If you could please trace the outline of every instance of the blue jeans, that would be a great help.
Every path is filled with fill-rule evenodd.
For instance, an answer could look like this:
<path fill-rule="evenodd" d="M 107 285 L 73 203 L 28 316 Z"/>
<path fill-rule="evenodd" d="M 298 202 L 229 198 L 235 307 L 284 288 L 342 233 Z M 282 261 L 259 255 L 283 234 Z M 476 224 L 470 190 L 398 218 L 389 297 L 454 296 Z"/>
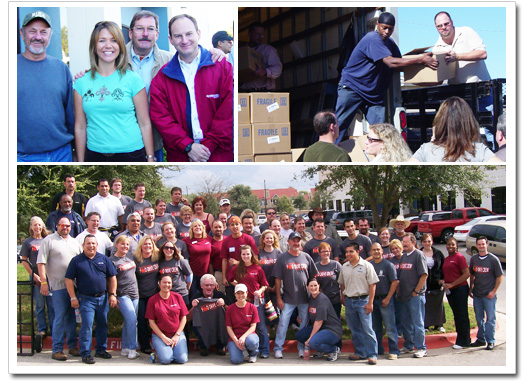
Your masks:
<path fill-rule="evenodd" d="M 52 354 L 64 350 L 65 336 L 67 341 L 67 347 L 70 349 L 77 346 L 76 322 L 74 309 L 71 306 L 70 296 L 65 288 L 60 290 L 52 290 L 52 298 L 55 315 L 53 323 L 52 338 Z"/>
<path fill-rule="evenodd" d="M 284 303 L 284 308 L 281 312 L 280 319 L 276 332 L 275 340 L 274 351 L 282 351 L 285 340 L 287 334 L 287 330 L 291 316 L 296 307 L 298 310 L 298 314 L 301 319 L 300 330 L 307 326 L 308 320 L 308 303 L 296 305 Z M 305 348 L 300 342 L 297 345 L 298 350 L 301 351 Z"/>
<path fill-rule="evenodd" d="M 401 309 L 402 325 L 404 340 L 404 347 L 411 349 L 424 350 L 426 349 L 425 338 L 424 318 L 425 310 L 425 295 L 418 295 L 417 297 L 412 297 L 408 300 L 401 303 Z"/>
<path fill-rule="evenodd" d="M 138 303 L 139 299 L 132 299 L 128 296 L 121 296 L 117 298 L 118 300 L 118 308 L 123 317 L 122 338 L 122 348 L 136 350 L 138 346 L 137 343 L 137 317 Z"/>
<path fill-rule="evenodd" d="M 339 83 L 338 88 L 338 94 L 335 112 L 339 124 L 340 130 L 339 136 L 335 142 L 335 144 L 340 143 L 348 132 L 348 128 L 352 122 L 358 110 L 361 109 L 366 114 L 366 118 L 369 124 L 381 123 L 385 122 L 385 109 L 383 105 L 371 105 L 362 99 L 360 95 L 351 89 Z"/>
<path fill-rule="evenodd" d="M 313 349 L 316 351 L 324 353 L 332 353 L 336 352 L 338 343 L 341 339 L 333 332 L 327 329 L 323 329 L 318 331 L 311 339 L 309 343 L 311 349 Z M 296 333 L 296 340 L 304 344 L 307 340 L 311 334 L 313 326 L 307 326 Z"/>
<path fill-rule="evenodd" d="M 374 308 L 372 313 L 373 327 L 376 335 L 378 346 L 378 354 L 380 355 L 384 354 L 384 347 L 382 343 L 383 339 L 383 323 L 386 330 L 386 335 L 388 336 L 389 350 L 389 354 L 394 354 L 399 355 L 397 329 L 395 321 L 395 314 L 394 299 L 393 296 L 389 303 L 386 307 L 382 307 L 382 299 L 374 299 Z"/>
<path fill-rule="evenodd" d="M 402 302 L 393 297 L 394 304 L 395 316 L 397 332 L 398 336 L 399 336 L 403 334 L 402 329 L 402 322 L 401 311 L 402 307 L 401 306 Z"/>
<path fill-rule="evenodd" d="M 259 340 L 259 353 L 262 355 L 269 355 L 269 338 L 267 328 L 265 321 L 265 308 L 264 304 L 260 304 L 257 308 L 260 321 L 257 323 L 256 330 Z"/>
<path fill-rule="evenodd" d="M 497 295 L 493 299 L 489 299 L 486 297 L 478 297 L 474 296 L 473 301 L 473 305 L 478 328 L 477 339 L 483 342 L 491 343 L 495 343 L 496 308 Z"/>
<path fill-rule="evenodd" d="M 17 153 L 17 162 L 41 162 L 45 163 L 54 162 L 72 162 L 72 153 L 70 143 L 67 144 L 54 150 L 45 152 L 28 154 L 26 153 Z"/>
<path fill-rule="evenodd" d="M 108 301 L 108 295 L 105 293 L 104 295 L 97 297 L 90 296 L 82 294 L 78 294 L 79 306 L 80 304 L 79 310 L 81 315 L 82 321 L 79 332 L 79 348 L 81 357 L 86 357 L 91 355 L 92 337 L 92 329 L 94 321 L 96 326 L 95 331 L 95 337 L 96 341 L 95 354 L 106 351 L 107 343 L 107 331 L 108 333 L 107 317 L 109 308 Z"/>
<path fill-rule="evenodd" d="M 163 162 L 164 152 L 163 153 L 163 148 L 160 149 L 155 151 L 154 154 L 155 157 L 157 162 Z"/>
<path fill-rule="evenodd" d="M 230 361 L 234 364 L 241 364 L 244 358 L 242 350 L 239 349 L 233 341 L 228 341 L 227 348 L 229 353 Z M 259 343 L 258 335 L 253 333 L 246 337 L 245 344 L 245 350 L 246 348 L 250 356 L 256 356 L 258 351 Z"/>
<path fill-rule="evenodd" d="M 356 354 L 363 358 L 377 358 L 377 340 L 372 325 L 372 314 L 367 314 L 364 308 L 368 303 L 369 297 L 354 299 L 347 297 L 345 299 L 345 314 L 347 323 L 352 335 L 352 340 Z"/>
<path fill-rule="evenodd" d="M 181 332 L 177 345 L 172 348 L 171 346 L 165 344 L 161 338 L 154 333 L 152 335 L 152 342 L 157 355 L 158 359 L 161 364 L 169 364 L 172 362 L 179 364 L 185 364 L 188 360 L 188 354 L 187 343 L 186 338 L 184 332 Z"/>
<path fill-rule="evenodd" d="M 47 309 L 47 318 L 49 322 L 49 333 L 51 334 L 52 332 L 54 317 L 55 316 L 54 311 L 53 304 L 51 296 L 43 296 L 40 292 L 40 286 L 35 285 L 33 288 L 33 294 L 35 314 L 37 322 L 37 332 L 47 332 L 48 326 L 46 319 L 46 307 Z"/>

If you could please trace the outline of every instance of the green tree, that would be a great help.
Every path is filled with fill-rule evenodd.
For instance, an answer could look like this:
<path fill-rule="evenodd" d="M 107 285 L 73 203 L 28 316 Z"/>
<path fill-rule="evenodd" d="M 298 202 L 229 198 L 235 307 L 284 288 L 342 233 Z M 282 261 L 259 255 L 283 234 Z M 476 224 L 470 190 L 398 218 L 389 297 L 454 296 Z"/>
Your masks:
<path fill-rule="evenodd" d="M 304 195 L 301 191 L 296 198 L 293 199 L 293 203 L 294 207 L 300 211 L 301 210 L 305 209 L 307 205 L 307 201 Z"/>
<path fill-rule="evenodd" d="M 460 166 L 442 165 L 430 166 L 414 165 L 402 166 L 393 165 L 353 166 L 335 165 L 310 167 L 304 170 L 303 177 L 312 178 L 316 175 L 320 176 L 317 190 L 332 191 L 344 189 L 348 190 L 346 194 L 351 196 L 353 203 L 363 203 L 372 209 L 375 225 L 387 225 L 390 211 L 400 203 L 410 207 L 415 199 L 422 197 L 429 197 L 437 195 L 447 196 L 449 191 L 455 190 L 468 192 L 475 196 L 481 195 L 483 186 L 486 176 L 485 171 L 495 167 L 481 166 Z"/>
<path fill-rule="evenodd" d="M 75 165 L 61 166 L 49 165 L 43 166 L 33 165 L 31 166 L 17 166 L 17 235 L 27 235 L 30 218 L 35 215 L 41 217 L 45 222 L 49 214 L 52 199 L 55 194 L 64 190 L 63 179 L 65 174 L 70 173 L 75 176 L 77 184 L 77 190 L 88 198 L 98 193 L 96 188 L 98 179 L 103 178 L 111 179 L 116 178 L 122 179 L 123 185 L 122 193 L 133 197 L 133 189 L 135 184 L 141 182 L 146 185 L 146 199 L 154 204 L 158 197 L 170 201 L 169 189 L 163 186 L 159 171 L 165 167 L 151 165 L 133 166 L 114 165 L 84 166 Z M 177 167 L 170 167 L 176 170 Z"/>
<path fill-rule="evenodd" d="M 284 195 L 284 196 L 278 198 L 276 201 L 275 205 L 278 213 L 282 213 L 284 212 L 290 214 L 294 212 L 294 207 L 290 199 L 288 198 Z"/>
<path fill-rule="evenodd" d="M 69 57 L 68 35 L 68 31 L 67 26 L 63 26 L 61 29 L 61 41 L 62 51 L 63 51 L 65 56 L 68 57 Z"/>
<path fill-rule="evenodd" d="M 260 210 L 260 202 L 255 194 L 253 194 L 251 187 L 239 184 L 232 187 L 228 192 L 228 197 L 230 201 L 231 205 L 231 213 L 240 215 L 242 211 L 246 209 L 251 209 L 257 214 Z"/>

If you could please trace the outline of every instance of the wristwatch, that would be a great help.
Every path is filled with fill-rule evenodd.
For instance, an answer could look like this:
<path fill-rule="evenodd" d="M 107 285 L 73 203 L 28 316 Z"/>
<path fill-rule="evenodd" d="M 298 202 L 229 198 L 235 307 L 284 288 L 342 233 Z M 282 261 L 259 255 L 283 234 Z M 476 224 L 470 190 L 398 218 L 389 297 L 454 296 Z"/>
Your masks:
<path fill-rule="evenodd" d="M 149 158 L 153 158 L 155 162 L 157 162 L 157 158 L 153 155 L 147 155 L 146 157 L 147 161 Z"/>
<path fill-rule="evenodd" d="M 117 297 L 117 294 L 115 293 L 109 293 L 109 296 L 113 296 Z"/>
<path fill-rule="evenodd" d="M 193 143 L 190 143 L 186 146 L 185 151 L 186 153 L 190 152 L 192 147 Z"/>

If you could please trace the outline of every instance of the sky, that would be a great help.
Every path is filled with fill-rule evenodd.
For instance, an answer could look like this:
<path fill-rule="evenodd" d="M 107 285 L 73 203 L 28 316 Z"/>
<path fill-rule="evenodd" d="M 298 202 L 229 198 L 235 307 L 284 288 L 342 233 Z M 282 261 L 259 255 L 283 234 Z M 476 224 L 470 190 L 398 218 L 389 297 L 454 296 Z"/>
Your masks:
<path fill-rule="evenodd" d="M 506 78 L 506 46 L 508 41 L 506 37 L 506 7 L 397 7 L 398 16 L 397 21 L 399 32 L 399 47 L 402 55 L 416 48 L 426 47 L 434 45 L 439 36 L 434 24 L 434 16 L 441 11 L 445 11 L 450 14 L 455 26 L 468 26 L 476 31 L 486 45 L 487 53 L 486 65 L 492 79 L 501 78 Z"/>
<path fill-rule="evenodd" d="M 228 186 L 229 188 L 237 184 L 241 184 L 249 186 L 254 190 L 264 188 L 264 179 L 266 189 L 272 189 L 293 187 L 299 191 L 303 190 L 308 191 L 316 185 L 316 181 L 306 181 L 300 178 L 295 180 L 295 176 L 300 176 L 305 167 L 301 164 L 297 165 L 270 165 L 256 164 L 254 165 L 212 165 L 182 166 L 181 172 L 166 171 L 161 173 L 163 177 L 163 183 L 168 187 L 177 186 L 181 187 L 185 195 L 188 193 L 195 193 L 199 191 L 201 180 L 211 177 L 221 178 Z"/>

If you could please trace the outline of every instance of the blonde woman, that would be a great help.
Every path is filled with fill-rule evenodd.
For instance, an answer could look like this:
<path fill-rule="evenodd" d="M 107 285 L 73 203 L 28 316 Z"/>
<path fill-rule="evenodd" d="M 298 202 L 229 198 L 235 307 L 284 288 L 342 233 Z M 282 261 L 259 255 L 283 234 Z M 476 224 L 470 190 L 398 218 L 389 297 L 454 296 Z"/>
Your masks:
<path fill-rule="evenodd" d="M 275 285 L 275 279 L 272 275 L 273 270 L 279 255 L 282 253 L 280 249 L 279 238 L 273 230 L 267 229 L 261 235 L 258 249 L 260 265 L 263 270 L 269 286 L 267 288 L 265 294 L 265 300 L 272 300 L 273 306 L 277 306 L 277 301 Z M 279 319 L 274 319 L 272 322 L 265 318 L 265 322 L 268 327 L 270 327 L 278 324 Z"/>
<path fill-rule="evenodd" d="M 92 32 L 89 45 L 90 70 L 74 83 L 75 135 L 78 162 L 154 162 L 153 136 L 149 114 L 148 99 L 145 86 L 140 76 L 127 68 L 127 53 L 124 38 L 120 27 L 114 22 L 104 21 L 96 24 Z"/>
<path fill-rule="evenodd" d="M 51 335 L 54 316 L 55 316 L 51 295 L 45 296 L 40 293 L 40 289 L 41 281 L 46 282 L 46 279 L 40 279 L 37 264 L 37 258 L 41 242 L 50 233 L 45 227 L 43 220 L 37 216 L 33 216 L 30 221 L 29 232 L 29 237 L 23 241 L 20 253 L 22 260 L 22 264 L 28 273 L 30 277 L 32 276 L 35 283 L 33 290 L 33 297 L 35 305 L 35 314 L 37 321 L 37 331 L 43 337 L 47 335 L 48 329 L 48 325 L 46 322 L 46 306 L 49 325 L 49 332 Z"/>
<path fill-rule="evenodd" d="M 371 124 L 366 142 L 366 146 L 365 153 L 372 155 L 376 155 L 372 162 L 406 162 L 412 155 L 412 153 L 406 142 L 398 131 L 393 125 L 387 123 Z"/>
<path fill-rule="evenodd" d="M 208 273 L 211 274 L 213 273 L 211 262 L 211 254 L 212 246 L 211 242 L 212 238 L 207 235 L 206 228 L 203 222 L 199 219 L 195 219 L 190 223 L 189 237 L 182 238 L 182 240 L 187 246 L 189 254 L 189 263 L 193 274 L 193 278 L 190 290 L 190 300 L 193 300 L 200 290 L 200 280 L 203 275 Z"/>
<path fill-rule="evenodd" d="M 137 326 L 138 334 L 138 340 L 141 352 L 149 355 L 152 351 L 150 345 L 150 339 L 148 322 L 145 317 L 146 308 L 148 301 L 158 290 L 158 275 L 159 269 L 158 258 L 159 252 L 154 240 L 151 236 L 144 236 L 139 242 L 137 247 L 133 254 L 134 259 L 136 266 L 136 275 L 139 294 L 138 315 L 138 322 Z"/>

